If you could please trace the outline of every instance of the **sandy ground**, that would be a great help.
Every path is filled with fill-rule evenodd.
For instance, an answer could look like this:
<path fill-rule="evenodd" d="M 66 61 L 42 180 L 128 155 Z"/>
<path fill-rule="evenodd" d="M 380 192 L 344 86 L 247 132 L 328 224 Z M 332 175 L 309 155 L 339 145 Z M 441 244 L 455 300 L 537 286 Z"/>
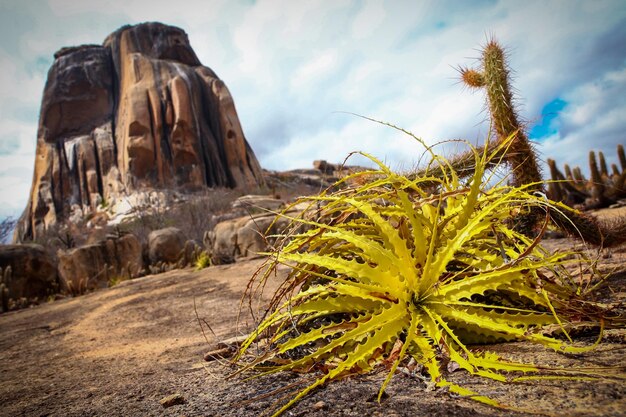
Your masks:
<path fill-rule="evenodd" d="M 250 276 L 262 264 L 259 259 L 230 265 L 213 267 L 200 271 L 180 270 L 125 282 L 113 288 L 0 316 L 0 416 L 258 416 L 288 391 L 272 396 L 273 389 L 300 382 L 307 377 L 287 373 L 249 380 L 225 377 L 235 369 L 222 361 L 204 362 L 203 356 L 216 342 L 236 335 L 250 328 L 250 317 L 245 313 L 237 330 L 237 320 L 240 299 Z M 430 391 L 422 379 L 402 374 L 394 376 L 381 405 L 374 399 L 385 374 L 380 373 L 333 383 L 305 398 L 285 415 L 294 416 L 519 416 L 528 414 L 490 408 L 467 399 L 456 398 L 441 390 Z M 461 370 L 450 375 L 450 379 L 482 393 L 526 410 L 565 416 L 626 416 L 626 384 L 622 382 L 533 381 L 524 383 L 504 384 L 471 377 Z M 578 366 L 623 366 L 626 361 L 626 340 L 623 329 L 608 332 L 599 348 L 585 355 L 560 355 L 526 343 L 510 343 L 490 347 L 505 356 L 549 365 Z M 626 291 L 626 274 L 624 270 L 624 248 L 605 253 L 604 268 L 617 270 L 608 281 L 607 295 L 621 299 Z M 185 399 L 183 404 L 165 408 L 158 401 L 176 392 Z M 195 312 L 213 328 L 215 336 L 207 331 L 205 340 Z M 553 240 L 546 243 L 555 247 L 573 245 L 570 240 Z M 591 342 L 593 336 L 589 335 L 581 341 Z"/>

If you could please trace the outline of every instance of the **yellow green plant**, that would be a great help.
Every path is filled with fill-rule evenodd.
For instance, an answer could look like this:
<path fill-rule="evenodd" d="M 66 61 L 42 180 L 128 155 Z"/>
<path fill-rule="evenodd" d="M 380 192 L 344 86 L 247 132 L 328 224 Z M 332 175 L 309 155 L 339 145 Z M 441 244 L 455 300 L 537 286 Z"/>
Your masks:
<path fill-rule="evenodd" d="M 433 154 L 431 163 L 421 176 L 412 178 L 394 173 L 378 160 L 366 154 L 378 167 L 340 179 L 341 190 L 304 198 L 315 208 L 315 213 L 292 218 L 294 224 L 307 226 L 285 237 L 278 249 L 269 255 L 269 266 L 254 285 L 260 286 L 280 263 L 293 267 L 289 277 L 277 291 L 263 320 L 240 348 L 237 360 L 243 360 L 255 341 L 267 336 L 267 348 L 244 366 L 241 370 L 259 370 L 261 375 L 282 371 L 321 371 L 320 376 L 275 412 L 280 414 L 314 389 L 329 381 L 387 365 L 389 372 L 380 389 L 379 398 L 401 362 L 411 357 L 423 365 L 435 385 L 493 406 L 501 406 L 498 402 L 446 380 L 442 365 L 450 359 L 472 374 L 504 382 L 549 373 L 574 377 L 582 375 L 571 370 L 549 368 L 505 360 L 492 353 L 474 353 L 467 344 L 511 340 L 526 340 L 563 352 L 579 352 L 589 348 L 574 345 L 566 331 L 573 320 L 601 321 L 598 307 L 584 301 L 585 288 L 567 272 L 566 264 L 578 261 L 569 253 L 550 253 L 539 245 L 539 237 L 532 239 L 517 231 L 511 219 L 530 210 L 556 211 L 565 212 L 569 208 L 532 192 L 533 185 L 518 187 L 491 184 L 491 175 L 485 167 L 512 142 L 511 136 L 496 146 L 485 146 L 482 152 L 474 151 L 474 174 L 464 183 L 446 160 Z M 559 326 L 568 340 L 543 335 L 540 329 L 547 325 Z"/>
<path fill-rule="evenodd" d="M 195 264 L 196 270 L 201 270 L 208 267 L 212 265 L 211 257 L 206 251 L 202 251 L 195 261 Z"/>
<path fill-rule="evenodd" d="M 121 283 L 122 282 L 127 280 L 127 278 L 121 275 L 115 275 L 111 277 L 110 277 L 108 281 L 108 287 L 113 287 Z"/>

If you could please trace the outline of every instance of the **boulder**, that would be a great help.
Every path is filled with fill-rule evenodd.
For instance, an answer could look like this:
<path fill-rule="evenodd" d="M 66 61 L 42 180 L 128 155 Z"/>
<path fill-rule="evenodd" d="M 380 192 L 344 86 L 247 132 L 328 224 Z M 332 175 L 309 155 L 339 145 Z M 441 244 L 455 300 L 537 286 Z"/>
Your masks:
<path fill-rule="evenodd" d="M 252 257 L 257 256 L 259 252 L 267 251 L 276 239 L 270 235 L 282 232 L 289 222 L 289 220 L 279 216 L 277 220 L 275 215 L 268 215 L 249 218 L 247 221 L 243 221 L 237 231 L 236 240 L 236 253 L 238 257 Z"/>
<path fill-rule="evenodd" d="M 238 198 L 233 202 L 232 207 L 235 208 L 244 208 L 248 210 L 253 210 L 264 211 L 269 210 L 274 211 L 278 210 L 283 206 L 285 202 L 283 200 L 274 198 L 272 196 L 262 195 L 245 195 Z"/>
<path fill-rule="evenodd" d="M 152 231 L 148 236 L 148 254 L 150 262 L 153 265 L 159 262 L 170 263 L 175 263 L 179 261 L 184 252 L 186 240 L 184 235 L 180 229 L 173 227 Z"/>
<path fill-rule="evenodd" d="M 63 289 L 67 291 L 74 291 L 78 289 L 91 289 L 108 287 L 110 279 L 120 275 L 129 278 L 139 276 L 143 268 L 142 247 L 138 238 L 130 233 L 117 238 L 108 238 L 94 244 L 86 245 L 66 251 L 58 252 L 59 262 L 59 272 Z"/>
<path fill-rule="evenodd" d="M 125 26 L 108 36 L 103 44 L 64 48 L 55 54 L 55 59 L 49 71 L 41 105 L 33 180 L 28 204 L 18 223 L 14 237 L 15 242 L 35 239 L 56 223 L 68 220 L 73 213 L 84 216 L 97 210 L 98 206 L 109 204 L 134 192 L 149 189 L 198 189 L 210 187 L 253 188 L 264 183 L 261 168 L 243 133 L 231 95 L 224 83 L 211 69 L 202 66 L 182 29 L 158 23 L 145 23 L 133 26 Z"/>
<path fill-rule="evenodd" d="M 204 243 L 206 248 L 212 253 L 214 263 L 223 264 L 234 262 L 236 254 L 236 248 L 238 223 L 241 218 L 222 221 L 216 224 L 213 229 L 206 234 Z"/>
<path fill-rule="evenodd" d="M 250 257 L 256 256 L 260 252 L 266 251 L 274 242 L 276 238 L 269 236 L 282 232 L 289 223 L 288 219 L 280 217 L 275 221 L 276 216 L 271 214 L 262 214 L 264 215 L 246 216 L 224 221 L 217 224 L 211 232 L 207 233 L 207 239 L 204 243 L 212 253 L 215 263 L 227 263 L 234 262 L 237 258 Z"/>
<path fill-rule="evenodd" d="M 329 175 L 333 175 L 336 170 L 338 170 L 338 166 L 335 164 L 329 163 L 325 160 L 314 160 L 313 165 L 314 169 L 319 170 L 322 174 Z"/>
<path fill-rule="evenodd" d="M 59 287 L 56 260 L 53 256 L 47 253 L 43 246 L 36 244 L 22 244 L 20 245 L 0 245 L 0 267 L 3 271 L 10 266 L 12 272 L 10 281 L 5 283 L 8 290 L 8 296 L 13 299 L 26 298 L 40 298 L 59 291 Z"/>

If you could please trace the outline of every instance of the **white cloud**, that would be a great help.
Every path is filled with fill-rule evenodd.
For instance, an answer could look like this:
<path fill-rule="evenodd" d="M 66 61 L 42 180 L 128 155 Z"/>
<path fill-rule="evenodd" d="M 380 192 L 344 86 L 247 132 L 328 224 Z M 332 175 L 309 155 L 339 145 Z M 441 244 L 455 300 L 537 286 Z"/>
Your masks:
<path fill-rule="evenodd" d="M 34 152 L 30 153 L 20 153 L 9 155 L 0 155 L 0 187 L 0 196 L 2 203 L 0 206 L 0 219 L 7 216 L 18 217 L 26 206 L 31 186 L 34 158 Z"/>
<path fill-rule="evenodd" d="M 382 0 L 368 1 L 363 8 L 359 12 L 354 19 L 351 26 L 352 37 L 357 40 L 366 38 L 372 36 L 380 27 L 385 19 L 386 13 L 384 2 Z"/>
<path fill-rule="evenodd" d="M 338 59 L 336 50 L 328 50 L 314 57 L 303 65 L 297 68 L 291 80 L 291 88 L 295 90 L 306 87 L 311 88 L 311 83 L 321 79 L 328 75 L 337 68 L 337 63 Z"/>
<path fill-rule="evenodd" d="M 560 132 L 543 141 L 540 148 L 544 156 L 555 159 L 561 166 L 566 163 L 575 166 L 580 166 L 583 172 L 589 172 L 588 165 L 588 154 L 590 150 L 601 151 L 605 154 L 608 163 L 617 163 L 616 146 L 620 143 L 626 145 L 624 116 L 626 112 L 626 71 L 626 65 L 619 70 L 607 72 L 600 77 L 573 88 L 563 97 L 568 103 L 559 116 Z"/>

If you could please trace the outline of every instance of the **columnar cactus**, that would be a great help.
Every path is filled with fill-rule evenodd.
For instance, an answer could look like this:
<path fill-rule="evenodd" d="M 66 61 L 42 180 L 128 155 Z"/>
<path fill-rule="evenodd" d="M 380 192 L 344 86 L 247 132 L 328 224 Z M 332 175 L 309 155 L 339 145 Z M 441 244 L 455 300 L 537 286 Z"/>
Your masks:
<path fill-rule="evenodd" d="M 606 161 L 603 152 L 599 151 L 598 155 L 600 166 L 600 173 L 603 178 L 608 178 L 608 170 Z"/>
<path fill-rule="evenodd" d="M 555 181 L 548 183 L 548 192 L 552 199 L 556 201 L 564 201 L 564 195 L 562 191 L 562 187 L 560 187 L 557 181 L 562 179 L 563 177 L 562 173 L 558 169 L 554 160 L 548 159 L 548 163 L 551 177 L 556 180 Z"/>
<path fill-rule="evenodd" d="M 617 147 L 617 152 L 620 163 L 622 170 L 622 171 L 626 171 L 626 156 L 625 154 L 623 145 L 619 144 Z"/>
<path fill-rule="evenodd" d="M 483 49 L 479 70 L 460 68 L 462 79 L 466 85 L 472 88 L 482 88 L 486 90 L 487 102 L 493 128 L 499 141 L 505 140 L 511 136 L 515 136 L 506 154 L 505 159 L 508 163 L 512 172 L 512 182 L 514 186 L 518 186 L 531 184 L 530 189 L 540 191 L 544 188 L 541 183 L 542 179 L 535 154 L 515 108 L 513 95 L 509 81 L 509 72 L 505 61 L 506 57 L 505 52 L 496 41 L 491 39 Z M 518 216 L 515 220 L 517 224 L 516 228 L 527 235 L 531 235 L 541 215 L 537 210 L 533 210 L 529 213 Z"/>
<path fill-rule="evenodd" d="M 565 164 L 564 167 L 565 175 L 568 180 L 572 181 L 573 179 L 573 177 L 571 169 L 569 165 L 567 164 Z"/>
<path fill-rule="evenodd" d="M 602 152 L 598 152 L 598 158 L 592 150 L 589 154 L 589 162 L 590 180 L 583 177 L 580 167 L 574 167 L 573 173 L 568 165 L 564 166 L 566 174 L 564 178 L 553 160 L 549 160 L 550 171 L 553 182 L 548 187 L 548 195 L 552 200 L 562 201 L 571 206 L 576 206 L 585 210 L 607 207 L 626 197 L 626 159 L 621 171 L 615 163 L 611 165 L 611 174 L 609 175 L 607 162 Z M 617 153 L 621 166 L 623 154 L 623 146 L 618 144 Z"/>
<path fill-rule="evenodd" d="M 611 164 L 612 174 L 614 176 L 619 176 L 620 174 L 620 172 L 616 164 L 612 163 L 614 164 Z"/>
<path fill-rule="evenodd" d="M 490 40 L 484 48 L 479 70 L 461 68 L 462 78 L 466 85 L 473 88 L 482 88 L 486 90 L 488 106 L 492 125 L 499 140 L 503 140 L 514 134 L 515 138 L 507 152 L 506 159 L 513 172 L 513 184 L 516 186 L 540 182 L 542 178 L 535 154 L 525 132 L 525 130 L 515 109 L 514 100 L 509 81 L 509 72 L 505 60 L 506 56 L 504 51 L 495 40 Z M 533 186 L 537 190 L 541 189 L 541 183 Z"/>
<path fill-rule="evenodd" d="M 585 181 L 585 179 L 580 168 L 579 167 L 575 167 L 574 170 L 574 179 L 579 183 L 584 183 Z"/>
<path fill-rule="evenodd" d="M 515 111 L 514 99 L 509 80 L 509 73 L 506 63 L 506 54 L 496 41 L 491 39 L 483 49 L 479 69 L 460 68 L 460 72 L 464 84 L 472 88 L 482 88 L 486 91 L 488 107 L 493 128 L 499 141 L 514 135 L 514 139 L 504 158 L 508 163 L 512 172 L 512 182 L 514 186 L 528 185 L 539 193 L 544 191 L 541 173 L 538 166 L 536 155 L 525 133 L 524 127 Z M 624 196 L 626 180 L 626 157 L 623 146 L 618 145 L 618 157 L 623 170 L 609 177 L 606 161 L 603 154 L 599 153 L 600 170 L 596 161 L 595 154 L 590 154 L 590 164 L 592 172 L 592 180 L 587 182 L 578 167 L 571 170 L 569 166 L 565 167 L 566 176 L 559 172 L 554 161 L 549 165 L 553 179 L 559 181 L 550 186 L 548 193 L 554 198 L 565 201 L 570 205 L 595 203 L 601 206 Z M 569 218 L 565 218 L 562 212 L 550 214 L 554 223 L 568 233 L 579 237 L 592 244 L 610 246 L 626 241 L 626 219 L 621 220 L 619 224 L 608 225 L 600 222 L 595 218 L 578 212 L 572 214 L 568 213 Z M 517 218 L 518 230 L 530 235 L 544 216 L 541 213 L 535 211 Z M 454 167 L 463 166 L 464 157 L 462 156 L 451 162 Z"/>
<path fill-rule="evenodd" d="M 499 142 L 513 136 L 513 142 L 504 153 L 489 152 L 494 158 L 486 165 L 491 168 L 501 160 L 506 161 L 512 170 L 512 183 L 516 186 L 526 185 L 538 192 L 545 192 L 535 153 L 524 131 L 524 127 L 516 113 L 513 96 L 508 78 L 509 74 L 505 61 L 506 55 L 496 41 L 492 40 L 487 43 L 483 51 L 479 69 L 459 68 L 464 84 L 472 88 L 484 88 L 487 94 L 487 103 L 492 125 L 498 141 L 488 144 L 492 151 Z M 571 206 L 578 206 L 582 204 L 582 208 L 600 207 L 595 202 L 602 201 L 602 204 L 626 197 L 626 156 L 623 145 L 618 145 L 617 152 L 622 169 L 609 177 L 604 155 L 600 155 L 600 170 L 594 154 L 590 156 L 591 171 L 596 180 L 587 181 L 579 167 L 571 168 L 565 165 L 565 176 L 557 169 L 555 161 L 550 168 L 555 185 L 549 186 L 548 194 L 554 199 L 561 200 Z M 563 212 L 551 212 L 551 219 L 557 226 L 572 236 L 581 238 L 590 244 L 612 246 L 626 241 L 626 219 L 620 219 L 617 223 L 607 224 L 598 220 L 594 217 L 579 212 L 567 213 L 567 218 Z M 528 214 L 516 217 L 517 229 L 529 235 L 536 229 L 546 214 L 534 211 Z M 474 162 L 473 154 L 464 153 L 448 161 L 459 177 L 466 177 L 471 173 Z M 424 175 L 424 171 L 417 171 L 414 176 Z"/>

